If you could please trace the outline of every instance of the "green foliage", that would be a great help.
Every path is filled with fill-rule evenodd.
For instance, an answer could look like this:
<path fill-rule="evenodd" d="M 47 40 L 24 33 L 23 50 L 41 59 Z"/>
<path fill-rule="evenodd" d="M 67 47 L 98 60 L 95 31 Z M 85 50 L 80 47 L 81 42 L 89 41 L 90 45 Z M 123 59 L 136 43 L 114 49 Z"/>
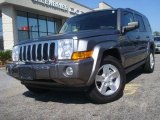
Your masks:
<path fill-rule="evenodd" d="M 0 51 L 0 60 L 2 63 L 2 65 L 6 64 L 7 61 L 11 60 L 12 56 L 11 58 L 12 54 L 11 50 L 7 50 L 5 51 Z"/>
<path fill-rule="evenodd" d="M 160 36 L 160 32 L 156 31 L 152 33 L 154 34 L 152 35 L 156 36 Z"/>

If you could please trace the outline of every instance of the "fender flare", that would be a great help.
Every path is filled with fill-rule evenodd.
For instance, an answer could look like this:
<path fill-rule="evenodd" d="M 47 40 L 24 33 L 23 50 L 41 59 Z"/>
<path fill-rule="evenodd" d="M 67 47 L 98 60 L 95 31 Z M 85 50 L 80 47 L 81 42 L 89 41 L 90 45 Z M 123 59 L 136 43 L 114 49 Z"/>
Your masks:
<path fill-rule="evenodd" d="M 116 44 L 117 46 L 117 41 L 109 41 L 101 43 L 100 43 L 95 46 L 93 50 L 93 56 L 92 56 L 94 61 L 90 77 L 87 83 L 87 86 L 93 85 L 92 84 L 94 81 L 97 73 L 100 66 L 103 55 L 103 53 L 107 50 L 111 50 L 109 49 L 115 48 Z"/>

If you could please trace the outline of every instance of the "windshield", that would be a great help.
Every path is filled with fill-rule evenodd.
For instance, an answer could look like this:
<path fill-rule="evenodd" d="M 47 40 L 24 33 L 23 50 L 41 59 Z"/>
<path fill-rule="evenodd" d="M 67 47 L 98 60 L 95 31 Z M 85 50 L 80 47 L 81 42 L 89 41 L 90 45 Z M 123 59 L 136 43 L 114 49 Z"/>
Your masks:
<path fill-rule="evenodd" d="M 63 26 L 60 32 L 60 33 L 77 32 L 85 30 L 102 29 L 116 29 L 117 27 L 117 11 L 113 10 L 106 10 L 108 11 L 104 11 L 94 12 L 90 13 L 81 15 L 68 19 L 66 22 Z"/>
<path fill-rule="evenodd" d="M 155 37 L 154 40 L 156 41 L 160 41 L 160 37 Z"/>

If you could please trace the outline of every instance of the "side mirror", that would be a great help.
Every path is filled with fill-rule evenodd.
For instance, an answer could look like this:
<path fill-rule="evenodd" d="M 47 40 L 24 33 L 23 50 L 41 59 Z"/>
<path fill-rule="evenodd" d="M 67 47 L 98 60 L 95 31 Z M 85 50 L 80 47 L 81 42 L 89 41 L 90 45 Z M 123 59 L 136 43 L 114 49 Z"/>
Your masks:
<path fill-rule="evenodd" d="M 139 27 L 139 23 L 137 22 L 132 22 L 128 23 L 128 26 L 123 26 L 122 29 L 122 33 L 126 33 L 125 32 L 133 30 Z"/>

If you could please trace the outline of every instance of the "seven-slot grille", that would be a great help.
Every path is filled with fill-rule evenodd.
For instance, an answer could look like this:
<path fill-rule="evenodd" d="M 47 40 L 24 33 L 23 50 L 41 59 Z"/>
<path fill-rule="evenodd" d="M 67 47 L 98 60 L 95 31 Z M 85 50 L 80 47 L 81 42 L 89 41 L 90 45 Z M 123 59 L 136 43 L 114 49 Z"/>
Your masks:
<path fill-rule="evenodd" d="M 35 43 L 27 44 L 19 46 L 19 61 L 26 62 L 30 62 L 45 61 L 54 61 L 56 57 L 55 52 L 55 42 L 41 42 L 39 43 Z"/>

